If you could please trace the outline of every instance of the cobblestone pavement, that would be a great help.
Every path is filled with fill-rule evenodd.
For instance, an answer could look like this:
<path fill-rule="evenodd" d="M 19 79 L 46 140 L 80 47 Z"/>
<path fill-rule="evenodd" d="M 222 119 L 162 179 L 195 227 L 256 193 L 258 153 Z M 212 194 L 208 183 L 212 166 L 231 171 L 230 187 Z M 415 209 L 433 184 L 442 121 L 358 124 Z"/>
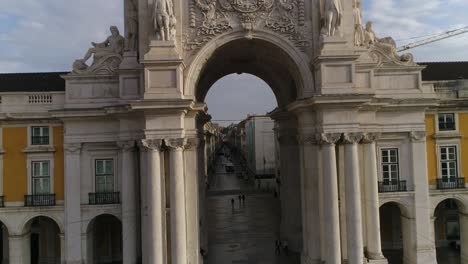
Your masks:
<path fill-rule="evenodd" d="M 291 254 L 287 257 L 284 251 L 280 256 L 275 255 L 275 242 L 278 237 L 280 218 L 279 200 L 270 193 L 256 192 L 248 181 L 239 178 L 234 174 L 228 174 L 224 172 L 224 167 L 221 160 L 216 169 L 215 179 L 212 180 L 208 201 L 209 249 L 206 263 L 211 264 L 278 264 L 282 263 L 293 264 L 299 263 L 297 255 Z M 239 193 L 246 196 L 245 204 L 240 202 L 238 198 Z M 235 201 L 234 206 L 231 205 L 231 198 Z"/>

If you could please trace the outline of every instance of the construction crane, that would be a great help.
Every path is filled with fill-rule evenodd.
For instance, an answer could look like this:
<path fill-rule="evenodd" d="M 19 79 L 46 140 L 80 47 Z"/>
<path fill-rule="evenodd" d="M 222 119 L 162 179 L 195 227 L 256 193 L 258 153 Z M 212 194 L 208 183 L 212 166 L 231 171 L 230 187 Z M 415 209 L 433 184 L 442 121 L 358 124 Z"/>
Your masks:
<path fill-rule="evenodd" d="M 426 38 L 422 40 L 402 46 L 397 48 L 397 51 L 400 52 L 415 48 L 421 46 L 431 43 L 463 34 L 468 32 L 468 26 L 466 27 L 461 28 L 453 30 L 452 30 Z"/>

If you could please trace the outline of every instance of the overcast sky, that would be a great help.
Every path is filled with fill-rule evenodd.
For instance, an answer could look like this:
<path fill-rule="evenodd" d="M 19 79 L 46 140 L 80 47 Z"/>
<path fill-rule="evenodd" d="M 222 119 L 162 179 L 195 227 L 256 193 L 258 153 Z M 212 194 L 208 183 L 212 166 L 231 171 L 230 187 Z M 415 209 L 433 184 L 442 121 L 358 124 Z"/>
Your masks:
<path fill-rule="evenodd" d="M 82 57 L 92 41 L 103 41 L 108 34 L 108 25 L 116 25 L 123 31 L 123 0 L 0 0 L 0 72 L 25 72 L 68 71 L 75 59 Z M 364 19 L 374 21 L 374 28 L 379 37 L 391 36 L 401 44 L 414 41 L 414 37 L 425 36 L 468 25 L 466 13 L 468 9 L 468 0 L 362 0 L 364 4 Z M 255 77 L 246 75 L 232 75 L 218 81 L 208 94 L 207 101 L 211 113 L 216 120 L 236 120 L 244 118 L 247 113 L 263 114 L 273 109 L 276 104 L 274 97 L 266 84 Z M 468 60 L 468 34 L 457 37 L 412 50 L 417 61 L 457 61 Z"/>

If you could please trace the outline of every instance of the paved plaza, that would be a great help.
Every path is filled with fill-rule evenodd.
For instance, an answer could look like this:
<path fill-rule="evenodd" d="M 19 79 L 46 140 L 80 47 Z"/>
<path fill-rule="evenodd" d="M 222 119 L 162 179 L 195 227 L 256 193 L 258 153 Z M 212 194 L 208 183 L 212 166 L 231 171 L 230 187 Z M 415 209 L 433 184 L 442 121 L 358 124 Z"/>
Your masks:
<path fill-rule="evenodd" d="M 212 176 L 208 200 L 209 252 L 206 263 L 213 264 L 274 264 L 285 263 L 292 264 L 299 263 L 298 256 L 290 253 L 287 257 L 283 249 L 280 256 L 275 255 L 275 242 L 279 237 L 280 212 L 279 201 L 272 193 L 257 192 L 252 187 L 252 183 L 237 177 L 235 173 L 229 174 L 225 172 L 223 163 L 227 161 L 225 157 L 220 157 L 216 169 L 216 173 Z M 246 195 L 245 203 L 239 202 L 238 195 Z M 234 206 L 231 205 L 231 199 L 235 199 Z"/>

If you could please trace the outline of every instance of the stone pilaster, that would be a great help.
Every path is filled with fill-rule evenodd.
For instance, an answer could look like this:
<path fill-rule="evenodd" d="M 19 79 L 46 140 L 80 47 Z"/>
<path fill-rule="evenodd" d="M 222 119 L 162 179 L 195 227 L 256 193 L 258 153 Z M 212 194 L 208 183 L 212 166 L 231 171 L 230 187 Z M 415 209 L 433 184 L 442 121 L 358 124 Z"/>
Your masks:
<path fill-rule="evenodd" d="M 298 140 L 300 151 L 301 180 L 302 214 L 302 222 L 303 244 L 301 262 L 304 264 L 320 263 L 321 259 L 321 237 L 320 226 L 321 226 L 320 215 L 317 211 L 320 207 L 319 174 L 319 158 L 320 150 L 317 139 L 315 134 L 304 135 L 298 136 Z"/>
<path fill-rule="evenodd" d="M 66 263 L 73 264 L 81 264 L 83 260 L 82 258 L 81 241 L 81 160 L 81 143 L 69 143 L 64 144 L 65 160 L 65 202 L 65 243 Z"/>
<path fill-rule="evenodd" d="M 30 263 L 31 258 L 30 255 L 30 234 L 28 233 L 26 234 L 20 235 L 10 234 L 8 238 L 9 246 L 9 263 L 22 264 L 26 264 Z"/>
<path fill-rule="evenodd" d="M 121 175 L 122 191 L 121 195 L 122 199 L 122 226 L 123 246 L 123 263 L 135 264 L 137 261 L 137 214 L 136 183 L 135 158 L 134 154 L 135 148 L 135 141 L 123 141 L 118 143 L 121 153 Z"/>
<path fill-rule="evenodd" d="M 197 138 L 188 138 L 186 143 L 184 153 L 185 167 L 185 192 L 187 239 L 187 263 L 199 264 L 200 259 L 200 229 L 199 222 L 200 224 L 199 203 L 199 176 L 198 149 L 201 141 Z"/>
<path fill-rule="evenodd" d="M 349 264 L 360 264 L 364 263 L 362 228 L 361 190 L 360 189 L 360 172 L 358 156 L 358 144 L 363 137 L 362 133 L 345 133 L 343 136 L 343 141 L 345 144 L 344 150 L 345 166 L 345 180 L 346 214 L 347 247 L 348 261 Z"/>
<path fill-rule="evenodd" d="M 338 188 L 337 169 L 335 145 L 342 136 L 338 133 L 318 134 L 317 139 L 321 145 L 322 163 L 323 168 L 322 172 L 323 194 L 322 200 L 323 204 L 323 229 L 324 227 L 323 237 L 324 245 L 323 245 L 325 256 L 323 257 L 326 264 L 341 264 L 341 249 L 340 232 L 339 213 Z"/>
<path fill-rule="evenodd" d="M 162 144 L 162 140 L 158 139 L 147 139 L 138 143 L 142 154 L 142 178 L 141 182 L 142 218 L 142 253 L 143 263 L 150 263 L 161 264 L 166 263 L 166 255 L 165 232 L 164 228 L 165 224 L 164 186 L 164 182 L 162 178 L 161 157 L 160 156 Z"/>
<path fill-rule="evenodd" d="M 173 264 L 187 264 L 187 228 L 186 223 L 187 219 L 186 212 L 185 175 L 184 168 L 184 150 L 187 146 L 187 140 L 183 138 L 178 138 L 176 139 L 171 139 L 165 140 L 166 145 L 169 149 L 169 166 L 170 176 L 171 224 L 171 259 Z"/>
<path fill-rule="evenodd" d="M 364 149 L 365 161 L 363 171 L 364 175 L 365 201 L 364 205 L 365 207 L 366 226 L 367 232 L 366 231 L 367 239 L 367 255 L 370 262 L 387 263 L 382 253 L 381 245 L 380 222 L 379 202 L 378 183 L 377 157 L 376 140 L 380 135 L 376 133 L 365 133 L 362 142 Z"/>
<path fill-rule="evenodd" d="M 427 171 L 426 146 L 426 135 L 425 131 L 414 131 L 410 133 L 411 157 L 411 164 L 414 183 L 415 203 L 414 209 L 415 211 L 415 226 L 416 232 L 415 236 L 416 242 L 416 263 L 421 264 L 436 264 L 436 257 L 434 236 L 429 236 L 426 234 L 434 234 L 434 226 L 431 222 L 431 216 L 433 213 L 430 208 L 428 175 Z"/>

